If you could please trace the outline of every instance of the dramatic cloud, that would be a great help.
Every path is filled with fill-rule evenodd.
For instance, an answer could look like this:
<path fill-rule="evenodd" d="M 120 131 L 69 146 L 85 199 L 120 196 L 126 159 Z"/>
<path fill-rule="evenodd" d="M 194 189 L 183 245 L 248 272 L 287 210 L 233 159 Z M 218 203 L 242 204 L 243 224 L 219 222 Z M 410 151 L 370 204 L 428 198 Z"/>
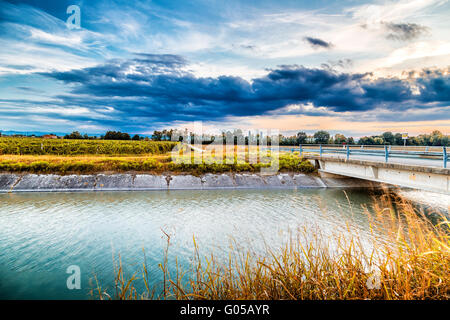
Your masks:
<path fill-rule="evenodd" d="M 176 6 L 166 1 L 143 0 L 132 4 L 123 0 L 60 1 L 32 0 L 0 1 L 0 129 L 26 130 L 33 128 L 44 130 L 103 132 L 106 128 L 134 132 L 184 124 L 196 120 L 210 121 L 211 127 L 229 123 L 239 126 L 265 117 L 270 125 L 283 127 L 276 119 L 289 118 L 294 130 L 299 118 L 329 117 L 328 130 L 341 120 L 358 123 L 377 120 L 402 121 L 408 119 L 436 121 L 449 118 L 449 70 L 444 70 L 450 63 L 449 22 L 450 6 L 444 0 L 354 1 L 341 2 L 331 5 L 299 1 L 277 1 L 268 6 L 260 3 L 238 0 L 220 2 L 202 1 L 179 2 Z M 69 29 L 66 24 L 68 5 L 77 4 L 81 7 L 81 29 Z M 437 69 L 408 76 L 410 70 L 432 67 Z M 320 128 L 321 120 L 314 120 L 310 124 Z M 424 36 L 428 30 L 433 30 L 433 37 Z M 391 42 L 380 41 L 380 37 L 395 40 Z"/>
<path fill-rule="evenodd" d="M 387 39 L 404 41 L 411 40 L 415 39 L 428 32 L 428 28 L 414 23 L 384 23 L 385 27 L 390 33 L 386 36 Z"/>
<path fill-rule="evenodd" d="M 329 42 L 327 42 L 318 38 L 308 37 L 304 37 L 305 41 L 309 43 L 313 48 L 323 48 L 330 49 L 333 45 Z"/>
<path fill-rule="evenodd" d="M 110 108 L 108 113 L 112 118 L 98 119 L 90 118 L 99 123 L 111 122 L 139 126 L 151 121 L 165 122 L 201 120 L 210 121 L 217 121 L 236 116 L 252 116 L 269 114 L 285 114 L 286 106 L 298 104 L 311 104 L 312 109 L 292 109 L 288 113 L 316 115 L 318 114 L 356 112 L 384 109 L 388 112 L 401 112 L 410 108 L 423 109 L 449 106 L 450 98 L 450 76 L 445 72 L 423 72 L 420 77 L 411 77 L 407 79 L 389 78 L 379 78 L 371 81 L 371 74 L 360 74 L 340 73 L 330 68 L 323 69 L 311 68 L 295 65 L 284 65 L 269 71 L 266 76 L 247 81 L 239 77 L 226 76 L 212 77 L 197 77 L 185 70 L 188 66 L 182 57 L 171 55 L 161 55 L 139 54 L 137 58 L 126 60 L 113 60 L 103 65 L 65 72 L 41 73 L 45 76 L 63 81 L 72 87 L 71 95 L 63 95 L 56 97 L 66 104 L 87 108 L 93 112 L 102 113 L 106 107 Z"/>

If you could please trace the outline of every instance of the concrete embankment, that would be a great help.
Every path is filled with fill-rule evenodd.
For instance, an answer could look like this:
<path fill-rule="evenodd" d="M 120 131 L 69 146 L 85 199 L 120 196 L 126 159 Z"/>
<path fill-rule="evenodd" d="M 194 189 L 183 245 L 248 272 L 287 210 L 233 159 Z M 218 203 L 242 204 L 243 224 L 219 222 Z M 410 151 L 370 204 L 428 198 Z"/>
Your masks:
<path fill-rule="evenodd" d="M 206 174 L 202 176 L 182 175 L 122 174 L 63 175 L 45 174 L 40 175 L 36 174 L 0 174 L 0 192 L 21 192 L 44 191 L 50 192 L 65 191 L 116 191 L 139 190 L 170 190 L 191 189 L 195 190 L 204 189 L 258 189 L 281 188 L 291 189 L 300 188 L 354 187 L 371 187 L 376 185 L 368 181 L 356 179 L 321 178 L 317 176 L 293 173 L 282 173 L 268 176 L 256 174 L 243 174 Z"/>

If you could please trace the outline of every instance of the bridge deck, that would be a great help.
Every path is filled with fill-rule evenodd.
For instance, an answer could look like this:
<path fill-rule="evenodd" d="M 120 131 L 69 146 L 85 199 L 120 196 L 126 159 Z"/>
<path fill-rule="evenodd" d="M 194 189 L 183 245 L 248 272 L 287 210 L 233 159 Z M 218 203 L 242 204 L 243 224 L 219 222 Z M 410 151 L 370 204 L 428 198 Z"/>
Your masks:
<path fill-rule="evenodd" d="M 424 167 L 444 169 L 442 166 L 442 160 L 433 159 L 415 158 L 390 158 L 387 163 L 389 164 L 406 165 L 409 167 Z M 371 162 L 383 164 L 386 163 L 383 156 L 379 156 L 359 155 L 352 155 L 349 160 L 355 160 Z M 321 157 L 316 155 L 305 153 L 303 156 L 306 158 L 318 159 L 322 158 L 327 159 L 335 159 L 346 160 L 346 156 L 338 154 L 325 154 Z M 445 170 L 450 174 L 450 169 Z"/>
<path fill-rule="evenodd" d="M 449 162 L 450 156 L 446 147 L 422 147 L 412 146 L 408 147 L 394 146 L 367 146 L 349 145 L 345 146 L 327 145 L 301 145 L 297 147 L 280 147 L 280 151 L 299 152 L 301 156 L 307 157 L 316 156 L 324 156 L 348 160 L 352 159 L 357 160 L 388 163 L 392 163 L 419 166 L 447 168 L 447 162 Z"/>

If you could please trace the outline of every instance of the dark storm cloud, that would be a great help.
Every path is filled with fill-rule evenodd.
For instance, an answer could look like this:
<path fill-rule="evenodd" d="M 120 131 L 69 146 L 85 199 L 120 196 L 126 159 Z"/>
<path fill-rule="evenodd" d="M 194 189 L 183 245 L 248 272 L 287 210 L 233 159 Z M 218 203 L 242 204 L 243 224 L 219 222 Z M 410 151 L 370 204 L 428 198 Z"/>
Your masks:
<path fill-rule="evenodd" d="M 386 36 L 387 39 L 394 40 L 398 40 L 403 41 L 412 40 L 428 32 L 428 28 L 414 23 L 384 23 L 385 28 L 387 29 L 389 33 Z"/>
<path fill-rule="evenodd" d="M 134 60 L 136 60 L 149 63 L 150 64 L 163 65 L 167 67 L 173 67 L 171 68 L 179 67 L 187 65 L 187 61 L 182 57 L 178 55 L 166 54 L 160 55 L 156 54 L 140 53 L 135 53 L 135 55 L 139 58 Z"/>
<path fill-rule="evenodd" d="M 316 48 L 325 48 L 330 49 L 333 45 L 329 42 L 327 42 L 321 39 L 318 38 L 308 37 L 303 38 L 313 47 Z"/>
<path fill-rule="evenodd" d="M 165 123 L 196 120 L 215 121 L 231 116 L 252 116 L 268 114 L 283 114 L 283 107 L 295 104 L 311 104 L 317 107 L 325 107 L 326 112 L 344 112 L 369 111 L 381 108 L 389 112 L 402 112 L 412 106 L 417 109 L 423 109 L 440 106 L 448 106 L 450 101 L 450 81 L 448 73 L 422 73 L 420 77 L 411 77 L 407 79 L 389 78 L 379 78 L 371 81 L 370 74 L 339 73 L 330 68 L 321 69 L 311 68 L 295 65 L 283 65 L 269 71 L 266 76 L 254 79 L 250 82 L 239 77 L 226 76 L 214 77 L 198 77 L 181 69 L 187 64 L 181 57 L 173 56 L 139 55 L 138 58 L 127 60 L 114 60 L 100 66 L 63 72 L 46 73 L 42 75 L 69 83 L 72 89 L 71 95 L 56 96 L 63 104 L 81 106 L 100 113 L 108 106 L 114 109 L 106 119 L 90 119 L 102 124 L 121 122 L 126 125 L 139 125 L 146 121 Z M 316 112 L 299 109 L 299 113 Z M 413 93 L 413 88 L 419 88 L 420 93 Z"/>

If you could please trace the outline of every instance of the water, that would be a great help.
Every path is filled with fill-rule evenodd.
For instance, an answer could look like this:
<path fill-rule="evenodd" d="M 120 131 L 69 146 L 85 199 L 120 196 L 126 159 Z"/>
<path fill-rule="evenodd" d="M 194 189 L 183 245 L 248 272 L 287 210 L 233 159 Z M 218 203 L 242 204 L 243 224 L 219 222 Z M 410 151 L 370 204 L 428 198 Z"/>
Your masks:
<path fill-rule="evenodd" d="M 361 233 L 369 235 L 369 229 L 364 207 L 373 201 L 367 190 L 318 189 L 302 190 L 226 190 L 188 191 L 64 193 L 38 193 L 0 194 L 0 298 L 31 299 L 90 299 L 89 290 L 95 287 L 94 275 L 103 287 L 111 288 L 113 276 L 113 256 L 117 258 L 119 254 L 127 272 L 137 271 L 142 265 L 144 248 L 153 284 L 159 285 L 162 275 L 157 266 L 162 262 L 166 239 L 164 232 L 171 236 L 169 255 L 170 262 L 177 256 L 180 265 L 187 267 L 194 255 L 193 237 L 194 235 L 202 253 L 214 252 L 218 257 L 226 257 L 232 239 L 244 249 L 251 249 L 257 253 L 263 254 L 267 246 L 275 248 L 285 243 L 290 236 L 290 232 L 300 226 L 306 226 L 313 234 L 318 228 L 323 233 L 347 232 L 346 221 L 350 221 L 350 226 Z M 66 283 L 67 275 L 66 268 L 72 265 L 80 266 L 81 273 L 81 290 L 68 290 Z"/>

